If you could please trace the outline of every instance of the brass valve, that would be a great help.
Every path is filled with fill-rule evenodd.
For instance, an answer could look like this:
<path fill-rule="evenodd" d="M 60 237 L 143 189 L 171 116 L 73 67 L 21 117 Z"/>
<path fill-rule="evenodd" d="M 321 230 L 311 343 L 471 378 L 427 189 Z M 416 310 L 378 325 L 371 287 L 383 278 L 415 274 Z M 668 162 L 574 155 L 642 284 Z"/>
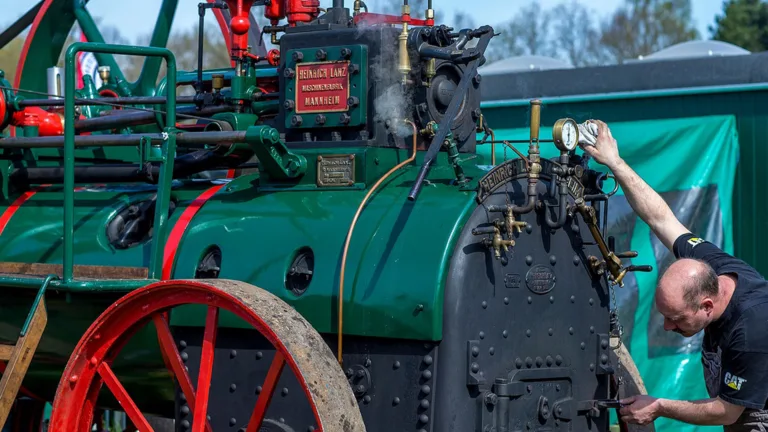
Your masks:
<path fill-rule="evenodd" d="M 523 228 L 525 228 L 528 226 L 527 222 L 521 221 L 516 221 L 514 213 L 511 206 L 508 203 L 505 218 L 507 233 L 511 236 L 515 230 L 519 233 L 521 233 Z"/>
<path fill-rule="evenodd" d="M 435 121 L 431 121 L 427 123 L 426 127 L 420 130 L 419 131 L 420 134 L 428 138 L 433 138 L 436 134 L 438 130 L 438 125 Z"/>
<path fill-rule="evenodd" d="M 511 239 L 507 240 L 504 240 L 498 227 L 494 227 L 494 233 L 492 241 L 486 238 L 483 243 L 487 247 L 494 249 L 495 257 L 497 259 L 501 258 L 501 249 L 508 253 L 509 247 L 515 246 L 515 241 Z"/>
<path fill-rule="evenodd" d="M 473 235 L 478 235 L 493 234 L 492 239 L 486 238 L 483 239 L 483 245 L 494 250 L 495 259 L 501 259 L 501 249 L 508 253 L 510 247 L 514 247 L 515 241 L 511 239 L 507 240 L 503 239 L 501 232 L 500 226 L 503 226 L 501 220 L 496 220 L 493 227 L 476 228 L 472 230 Z"/>

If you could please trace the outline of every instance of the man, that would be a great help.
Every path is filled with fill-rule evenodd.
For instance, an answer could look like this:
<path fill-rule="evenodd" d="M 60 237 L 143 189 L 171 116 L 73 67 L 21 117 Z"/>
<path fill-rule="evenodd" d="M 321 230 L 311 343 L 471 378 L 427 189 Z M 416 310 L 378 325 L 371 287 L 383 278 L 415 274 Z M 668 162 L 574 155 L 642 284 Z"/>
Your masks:
<path fill-rule="evenodd" d="M 605 123 L 596 120 L 597 134 L 590 136 L 589 124 L 579 127 L 585 136 L 581 142 L 583 149 L 597 161 L 610 169 L 621 186 L 630 206 L 677 259 L 659 279 L 655 297 L 656 307 L 664 317 L 664 329 L 689 337 L 704 329 L 703 356 L 704 372 L 710 400 L 678 401 L 642 395 L 627 398 L 621 401 L 624 406 L 619 411 L 620 418 L 627 423 L 648 424 L 661 416 L 696 425 L 724 425 L 727 432 L 768 432 L 768 282 L 752 267 L 721 250 L 713 244 L 692 234 L 677 219 L 663 199 L 638 176 L 620 157 L 616 141 Z"/>

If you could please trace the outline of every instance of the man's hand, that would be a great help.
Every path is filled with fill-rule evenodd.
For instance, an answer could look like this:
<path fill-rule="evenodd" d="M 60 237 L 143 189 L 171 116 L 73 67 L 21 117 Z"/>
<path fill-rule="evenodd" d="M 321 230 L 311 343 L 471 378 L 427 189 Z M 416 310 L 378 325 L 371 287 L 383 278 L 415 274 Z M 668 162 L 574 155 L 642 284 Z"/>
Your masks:
<path fill-rule="evenodd" d="M 583 150 L 594 158 L 598 162 L 612 169 L 618 165 L 621 160 L 619 156 L 617 141 L 613 138 L 609 128 L 604 122 L 597 120 L 590 120 L 598 126 L 598 132 L 596 142 L 594 146 L 586 145 L 582 146 Z"/>
<path fill-rule="evenodd" d="M 652 423 L 656 418 L 660 416 L 660 404 L 658 399 L 650 396 L 643 395 L 639 395 L 623 399 L 620 401 L 624 406 L 618 411 L 622 421 L 632 424 L 646 425 Z"/>
<path fill-rule="evenodd" d="M 729 425 L 735 423 L 744 411 L 744 407 L 726 402 L 718 397 L 703 400 L 689 401 L 684 401 L 656 398 L 645 395 L 640 395 L 621 399 L 620 403 L 624 405 L 618 412 L 621 421 L 632 424 L 646 425 L 652 423 L 657 417 L 664 417 L 695 425 Z"/>

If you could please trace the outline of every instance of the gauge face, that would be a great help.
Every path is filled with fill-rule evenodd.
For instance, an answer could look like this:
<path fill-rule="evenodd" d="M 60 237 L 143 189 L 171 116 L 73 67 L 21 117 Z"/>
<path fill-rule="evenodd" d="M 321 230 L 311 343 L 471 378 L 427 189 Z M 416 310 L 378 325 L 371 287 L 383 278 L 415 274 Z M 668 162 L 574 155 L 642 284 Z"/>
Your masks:
<path fill-rule="evenodd" d="M 575 121 L 571 119 L 560 119 L 555 125 L 553 129 L 553 136 L 556 146 L 562 151 L 571 151 L 575 149 L 579 140 L 578 127 Z"/>

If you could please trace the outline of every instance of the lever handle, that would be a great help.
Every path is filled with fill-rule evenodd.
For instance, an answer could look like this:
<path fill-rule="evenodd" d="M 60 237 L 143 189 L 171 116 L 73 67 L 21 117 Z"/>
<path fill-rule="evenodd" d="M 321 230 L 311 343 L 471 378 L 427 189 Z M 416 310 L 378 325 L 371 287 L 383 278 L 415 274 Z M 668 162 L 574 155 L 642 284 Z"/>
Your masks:
<path fill-rule="evenodd" d="M 616 256 L 623 259 L 628 258 L 634 258 L 638 257 L 638 252 L 634 251 L 628 251 L 626 252 L 616 253 Z"/>
<path fill-rule="evenodd" d="M 654 268 L 650 265 L 641 265 L 637 266 L 633 265 L 630 265 L 627 269 L 627 271 L 647 272 L 651 272 Z"/>
<path fill-rule="evenodd" d="M 478 227 L 473 229 L 472 232 L 473 235 L 496 234 L 497 229 L 494 225 L 489 227 Z"/>

